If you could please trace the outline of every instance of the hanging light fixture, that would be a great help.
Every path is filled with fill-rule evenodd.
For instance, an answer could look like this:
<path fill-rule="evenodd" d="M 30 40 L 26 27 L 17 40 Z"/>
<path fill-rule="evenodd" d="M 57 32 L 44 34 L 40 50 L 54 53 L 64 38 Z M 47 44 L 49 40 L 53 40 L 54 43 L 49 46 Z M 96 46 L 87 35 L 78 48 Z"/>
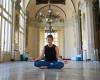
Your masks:
<path fill-rule="evenodd" d="M 38 15 L 38 12 L 37 15 L 38 21 L 44 23 L 42 22 L 46 23 L 50 23 L 49 22 L 53 23 L 59 21 L 60 23 L 62 19 L 60 15 L 60 12 L 57 12 L 56 14 L 55 9 L 53 9 L 51 4 L 50 1 L 51 0 L 48 0 L 48 3 L 47 8 L 48 6 L 47 12 L 45 9 L 44 11 L 40 10 Z M 55 7 L 55 6 L 54 5 L 54 7 Z M 57 8 L 57 7 L 56 6 L 56 8 Z"/>
<path fill-rule="evenodd" d="M 58 22 L 62 22 L 60 23 L 64 22 L 64 19 L 66 15 L 65 15 L 64 11 L 60 8 L 54 5 L 51 5 L 50 0 L 48 0 L 48 5 L 47 5 L 42 8 L 40 8 L 40 9 L 36 15 L 36 19 L 41 23 L 48 24 L 48 30 L 46 31 L 50 32 L 54 32 L 52 25 L 52 24 Z M 62 15 L 63 15 L 63 16 L 62 17 Z"/>
<path fill-rule="evenodd" d="M 54 20 L 53 16 L 53 12 L 51 8 L 50 0 L 48 0 L 48 8 L 47 15 L 42 14 L 42 12 L 39 13 L 40 18 L 39 16 L 41 22 L 42 21 L 43 23 L 44 19 L 49 26 L 49 29 L 45 31 L 49 33 L 55 32 L 54 31 L 51 25 L 53 22 L 53 18 Z"/>

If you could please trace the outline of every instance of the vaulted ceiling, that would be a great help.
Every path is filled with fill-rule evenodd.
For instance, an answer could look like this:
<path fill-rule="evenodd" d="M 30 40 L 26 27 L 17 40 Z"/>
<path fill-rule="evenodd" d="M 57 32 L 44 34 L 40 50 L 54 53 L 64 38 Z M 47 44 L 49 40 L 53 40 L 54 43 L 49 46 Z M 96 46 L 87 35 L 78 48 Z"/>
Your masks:
<path fill-rule="evenodd" d="M 66 16 L 66 18 L 70 19 L 73 15 L 76 11 L 77 12 L 79 0 L 61 0 L 63 1 L 59 0 L 51 0 L 51 4 L 54 5 L 58 6 L 59 7 L 65 12 Z M 27 11 L 28 15 L 30 18 L 30 19 L 35 20 L 35 17 L 37 13 L 40 9 L 46 5 L 47 5 L 47 0 L 30 0 L 27 7 Z M 39 1 L 40 1 L 40 2 L 39 3 Z M 45 1 L 46 1 L 46 2 L 45 3 Z M 61 3 L 61 4 L 60 5 L 60 3 Z"/>

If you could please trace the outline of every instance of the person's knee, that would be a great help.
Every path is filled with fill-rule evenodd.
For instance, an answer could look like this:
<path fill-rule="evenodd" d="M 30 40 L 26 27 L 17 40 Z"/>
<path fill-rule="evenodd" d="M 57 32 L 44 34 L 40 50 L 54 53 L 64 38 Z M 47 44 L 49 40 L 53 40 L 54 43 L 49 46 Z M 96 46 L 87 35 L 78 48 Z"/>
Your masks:
<path fill-rule="evenodd" d="M 40 67 L 40 62 L 39 61 L 35 61 L 34 64 L 34 66 L 39 67 Z"/>
<path fill-rule="evenodd" d="M 51 69 L 62 69 L 64 67 L 64 63 L 60 62 L 55 62 L 57 63 L 53 63 L 49 64 L 48 68 Z"/>
<path fill-rule="evenodd" d="M 63 62 L 59 62 L 58 64 L 58 68 L 61 69 L 64 67 L 64 63 Z"/>

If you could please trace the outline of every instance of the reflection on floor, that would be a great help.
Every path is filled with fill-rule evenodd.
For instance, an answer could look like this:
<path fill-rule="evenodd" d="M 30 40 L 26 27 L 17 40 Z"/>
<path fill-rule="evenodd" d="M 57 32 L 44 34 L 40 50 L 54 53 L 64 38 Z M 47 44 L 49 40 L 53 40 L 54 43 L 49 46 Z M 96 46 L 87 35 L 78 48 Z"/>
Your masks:
<path fill-rule="evenodd" d="M 14 62 L 12 63 L 8 63 L 0 64 L 0 80 L 100 80 L 100 62 L 68 62 L 62 70 L 52 70 L 42 69 L 44 70 L 36 68 L 33 66 L 33 62 Z"/>

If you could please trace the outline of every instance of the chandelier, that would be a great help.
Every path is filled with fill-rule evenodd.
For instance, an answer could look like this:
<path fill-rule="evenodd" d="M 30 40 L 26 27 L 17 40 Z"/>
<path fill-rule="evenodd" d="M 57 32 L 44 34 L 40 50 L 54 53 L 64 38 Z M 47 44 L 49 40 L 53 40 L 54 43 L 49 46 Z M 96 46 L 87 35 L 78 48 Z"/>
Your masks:
<path fill-rule="evenodd" d="M 38 22 L 43 23 L 44 23 L 48 24 L 49 28 L 47 29 L 50 29 L 45 31 L 51 32 L 55 32 L 53 29 L 52 24 L 58 22 L 64 22 L 64 18 L 62 18 L 60 14 L 61 14 L 61 12 L 63 13 L 58 7 L 53 5 L 51 5 L 50 0 L 48 0 L 48 4 L 44 10 L 41 9 L 37 14 L 36 16 L 38 21 Z M 57 11 L 55 11 L 53 7 L 55 7 L 59 10 Z M 65 14 L 62 14 L 62 16 L 63 15 Z"/>

